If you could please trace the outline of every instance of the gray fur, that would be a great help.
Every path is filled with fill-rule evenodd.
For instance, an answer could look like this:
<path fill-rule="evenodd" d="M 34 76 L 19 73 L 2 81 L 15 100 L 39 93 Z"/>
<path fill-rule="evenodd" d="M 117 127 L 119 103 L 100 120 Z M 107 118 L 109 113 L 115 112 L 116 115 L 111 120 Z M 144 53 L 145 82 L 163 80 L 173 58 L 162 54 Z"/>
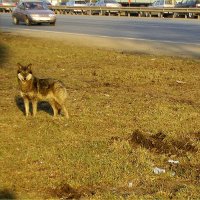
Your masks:
<path fill-rule="evenodd" d="M 40 79 L 36 77 L 32 74 L 31 64 L 24 66 L 19 63 L 18 62 L 18 67 L 17 76 L 21 95 L 24 101 L 25 109 L 25 113 L 27 117 L 29 114 L 29 102 L 33 103 L 32 104 L 33 110 L 33 116 L 35 116 L 37 112 L 37 107 L 38 101 L 45 101 L 49 102 L 53 110 L 54 114 L 56 117 L 60 109 L 62 110 L 66 118 L 69 118 L 68 112 L 66 107 L 66 103 L 68 96 L 68 94 L 65 85 L 61 81 L 54 79 L 50 78 L 44 79 Z"/>

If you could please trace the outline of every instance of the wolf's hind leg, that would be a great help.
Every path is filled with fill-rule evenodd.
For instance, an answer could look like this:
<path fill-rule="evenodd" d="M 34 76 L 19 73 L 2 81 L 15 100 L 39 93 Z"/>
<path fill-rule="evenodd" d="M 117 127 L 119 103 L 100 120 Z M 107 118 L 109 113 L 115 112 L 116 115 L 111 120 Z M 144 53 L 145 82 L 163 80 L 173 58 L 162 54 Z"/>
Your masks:
<path fill-rule="evenodd" d="M 58 112 L 61 112 L 61 109 L 63 111 L 64 115 L 68 120 L 69 118 L 69 116 L 68 111 L 66 107 L 65 102 L 63 103 L 62 104 L 57 101 L 56 100 L 56 104 L 55 104 L 58 111 Z M 59 113 L 59 114 L 60 114 L 61 113 Z"/>
<path fill-rule="evenodd" d="M 29 114 L 29 102 L 28 98 L 24 98 L 25 111 L 25 115 L 28 116 Z"/>
<path fill-rule="evenodd" d="M 58 114 L 61 114 L 61 105 L 57 102 L 55 100 L 55 105 L 58 111 Z"/>
<path fill-rule="evenodd" d="M 62 107 L 63 113 L 64 111 L 64 115 L 68 120 L 69 118 L 69 114 L 65 104 L 63 104 Z"/>
<path fill-rule="evenodd" d="M 60 107 L 63 112 L 65 117 L 66 117 L 68 120 L 69 116 L 66 105 L 68 96 L 68 94 L 65 87 L 64 88 L 63 84 L 58 83 L 60 84 L 55 85 L 55 100 L 56 102 Z"/>

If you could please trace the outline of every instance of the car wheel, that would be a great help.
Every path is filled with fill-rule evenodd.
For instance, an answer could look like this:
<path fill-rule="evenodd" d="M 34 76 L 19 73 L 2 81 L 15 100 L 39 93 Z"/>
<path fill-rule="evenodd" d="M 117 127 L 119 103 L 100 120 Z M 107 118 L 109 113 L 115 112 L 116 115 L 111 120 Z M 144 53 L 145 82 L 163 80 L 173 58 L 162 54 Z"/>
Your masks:
<path fill-rule="evenodd" d="M 13 17 L 13 22 L 15 25 L 19 24 L 19 20 L 15 17 Z"/>
<path fill-rule="evenodd" d="M 31 23 L 28 17 L 26 17 L 25 20 L 26 25 L 29 26 L 31 25 Z"/>

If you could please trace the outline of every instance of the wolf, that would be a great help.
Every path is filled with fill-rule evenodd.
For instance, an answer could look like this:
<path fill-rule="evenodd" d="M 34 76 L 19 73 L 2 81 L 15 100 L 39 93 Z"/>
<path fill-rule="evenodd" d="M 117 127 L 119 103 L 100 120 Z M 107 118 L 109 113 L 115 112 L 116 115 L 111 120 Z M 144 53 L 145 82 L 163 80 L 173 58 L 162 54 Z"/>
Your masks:
<path fill-rule="evenodd" d="M 20 93 L 24 101 L 25 109 L 25 116 L 29 116 L 30 112 L 29 111 L 29 102 L 33 103 L 32 104 L 32 112 L 33 116 L 35 116 L 37 112 L 37 107 L 38 101 L 48 101 L 51 106 L 52 107 L 54 116 L 58 116 L 56 115 L 62 110 L 66 118 L 68 119 L 69 117 L 68 111 L 66 106 L 66 102 L 68 98 L 68 95 L 67 90 L 63 82 L 60 81 L 52 78 L 41 79 L 34 76 L 31 68 L 32 64 L 26 65 L 22 65 L 19 63 L 17 63 L 18 66 L 17 75 L 20 92 Z"/>

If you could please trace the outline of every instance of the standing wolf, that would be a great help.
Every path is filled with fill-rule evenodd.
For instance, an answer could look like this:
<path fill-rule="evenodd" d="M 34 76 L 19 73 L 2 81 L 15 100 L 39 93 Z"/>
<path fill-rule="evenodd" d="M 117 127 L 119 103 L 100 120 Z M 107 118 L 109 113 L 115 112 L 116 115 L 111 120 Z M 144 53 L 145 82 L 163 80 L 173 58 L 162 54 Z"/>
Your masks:
<path fill-rule="evenodd" d="M 66 118 L 69 118 L 68 112 L 66 106 L 66 101 L 68 97 L 68 94 L 66 88 L 62 82 L 61 81 L 49 78 L 45 79 L 40 79 L 36 77 L 32 74 L 31 64 L 24 66 L 19 63 L 18 64 L 18 69 L 17 74 L 20 91 L 22 97 L 24 101 L 25 109 L 25 113 L 27 117 L 29 114 L 29 100 L 32 104 L 33 114 L 34 117 L 36 115 L 37 109 L 37 105 L 38 101 L 48 101 L 50 104 L 53 110 L 54 114 L 55 117 L 61 109 L 63 111 Z"/>

